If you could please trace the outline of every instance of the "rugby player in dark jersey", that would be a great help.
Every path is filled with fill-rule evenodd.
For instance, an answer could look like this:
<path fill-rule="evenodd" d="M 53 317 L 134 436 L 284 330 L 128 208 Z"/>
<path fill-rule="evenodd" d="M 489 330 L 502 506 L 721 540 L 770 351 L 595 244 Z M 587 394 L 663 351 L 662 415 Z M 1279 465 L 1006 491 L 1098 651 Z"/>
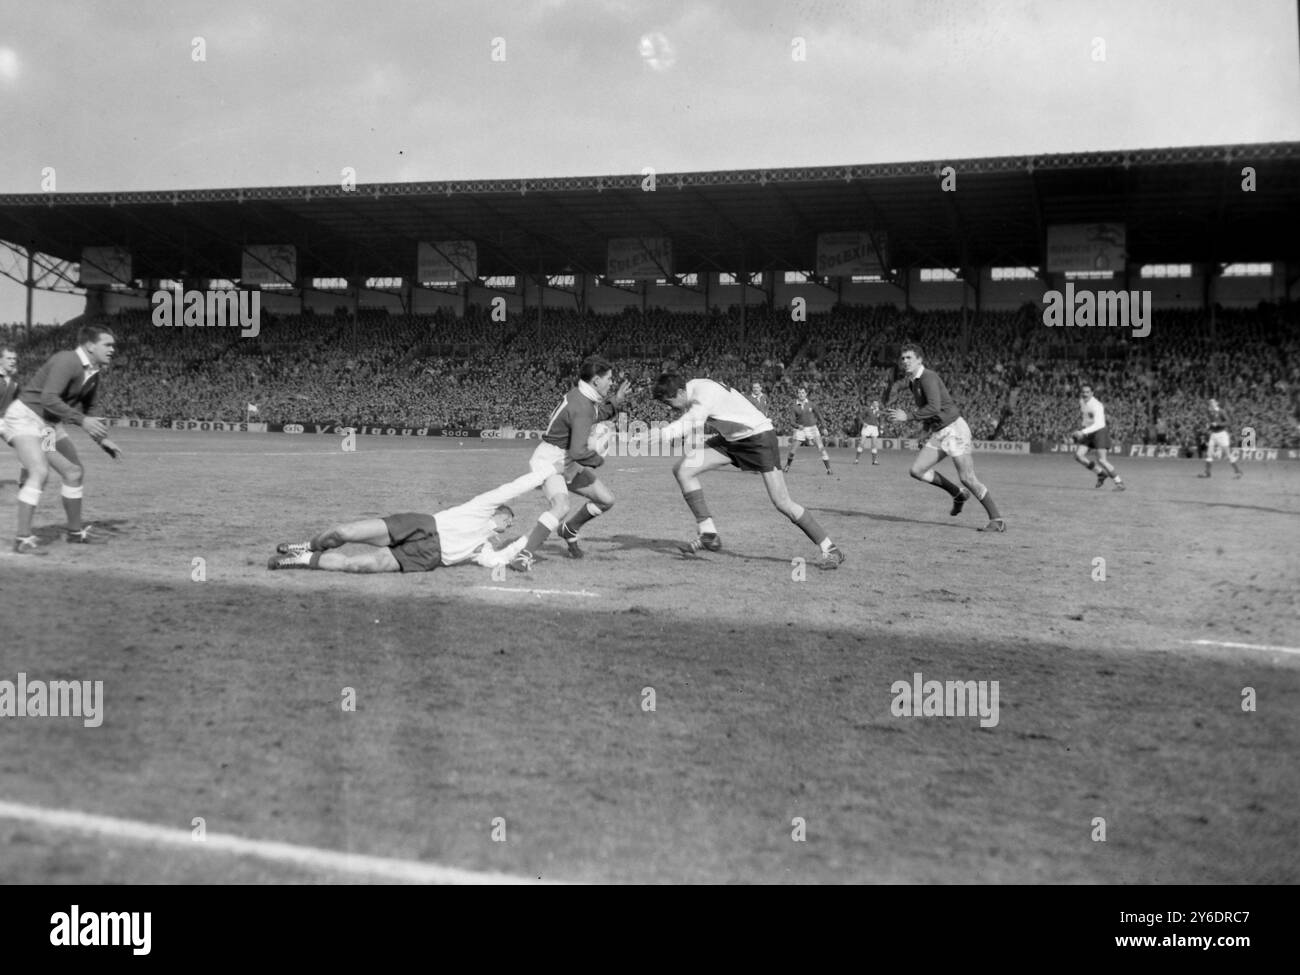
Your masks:
<path fill-rule="evenodd" d="M 867 408 L 861 419 L 860 431 L 858 435 L 860 439 L 855 454 L 854 465 L 858 464 L 862 454 L 869 444 L 873 466 L 878 465 L 878 452 L 880 444 L 880 427 L 882 420 L 882 407 L 879 401 L 875 399 Z"/>
<path fill-rule="evenodd" d="M 0 344 L 0 441 L 8 442 L 4 434 L 2 418 L 9 405 L 17 396 L 18 391 L 17 370 L 17 351 L 11 346 Z M 27 478 L 27 469 L 20 467 L 17 484 L 20 489 Z"/>
<path fill-rule="evenodd" d="M 631 388 L 626 379 L 607 403 L 613 383 L 612 365 L 601 357 L 591 357 L 581 363 L 578 384 L 568 392 L 551 414 L 539 445 L 530 459 L 530 470 L 548 475 L 542 485 L 551 508 L 542 514 L 527 536 L 527 543 L 520 559 L 529 560 L 554 530 L 565 540 L 570 557 L 580 558 L 584 555 L 578 543 L 578 532 L 585 523 L 611 509 L 615 500 L 612 491 L 598 479 L 594 471 L 604 463 L 604 457 L 589 445 L 592 426 L 615 415 Z M 577 503 L 570 509 L 570 493 L 580 496 Z"/>
<path fill-rule="evenodd" d="M 1209 436 L 1205 457 L 1205 471 L 1197 477 L 1211 478 L 1212 462 L 1220 456 L 1227 456 L 1237 479 L 1244 475 L 1237 462 L 1238 454 L 1231 446 L 1229 429 L 1232 424 L 1231 418 L 1227 411 L 1221 407 L 1216 399 L 1209 399 L 1208 406 Z"/>
<path fill-rule="evenodd" d="M 794 408 L 795 426 L 789 441 L 789 451 L 783 471 L 788 473 L 795 457 L 798 446 L 803 443 L 813 443 L 818 449 L 827 474 L 832 474 L 829 459 L 819 428 L 823 423 L 820 413 L 809 400 L 806 388 L 800 387 L 797 391 L 796 401 Z"/>
<path fill-rule="evenodd" d="M 53 354 L 21 388 L 0 419 L 0 436 L 13 447 L 28 475 L 17 493 L 17 529 L 12 551 L 18 554 L 43 554 L 31 529 L 33 517 L 51 468 L 62 478 L 61 494 L 67 520 L 65 541 L 78 544 L 101 544 L 105 539 L 81 523 L 84 471 L 65 425 L 80 425 L 97 445 L 117 459 L 121 450 L 107 438 L 108 428 L 103 419 L 88 415 L 96 400 L 101 370 L 111 362 L 115 352 L 115 339 L 110 330 L 91 325 L 79 329 L 77 349 Z"/>
<path fill-rule="evenodd" d="M 888 416 L 893 422 L 921 421 L 928 438 L 909 470 L 911 477 L 942 488 L 953 497 L 953 506 L 949 514 L 957 516 L 972 493 L 981 502 L 990 520 L 980 531 L 1005 532 L 1006 525 L 989 491 L 976 477 L 973 461 L 971 433 L 941 378 L 935 372 L 924 367 L 922 350 L 917 343 L 905 343 L 901 349 L 900 366 L 908 379 L 908 385 L 916 405 L 914 412 L 896 408 L 888 410 Z M 933 469 L 946 456 L 951 456 L 964 488 L 960 488 Z"/>

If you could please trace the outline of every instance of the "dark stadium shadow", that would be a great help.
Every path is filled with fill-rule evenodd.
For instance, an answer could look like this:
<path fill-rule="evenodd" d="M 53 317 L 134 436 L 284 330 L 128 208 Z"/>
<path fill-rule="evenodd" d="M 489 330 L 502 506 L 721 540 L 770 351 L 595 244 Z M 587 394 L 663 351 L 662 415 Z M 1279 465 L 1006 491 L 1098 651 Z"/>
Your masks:
<path fill-rule="evenodd" d="M 910 523 L 924 525 L 942 525 L 947 523 L 930 520 L 924 520 L 857 510 L 826 508 L 814 508 L 809 505 L 809 510 L 839 515 L 849 517 L 864 517 L 878 521 L 900 523 Z M 957 519 L 953 519 L 951 524 L 958 525 Z"/>
<path fill-rule="evenodd" d="M 111 537 L 120 535 L 129 522 L 121 519 L 88 520 L 83 523 L 92 527 L 93 531 L 101 535 Z M 60 540 L 65 533 L 65 523 L 60 522 L 41 526 L 33 528 L 33 533 L 43 545 Z"/>
<path fill-rule="evenodd" d="M 1179 504 L 1195 505 L 1207 507 L 1219 507 L 1246 510 L 1250 510 L 1294 516 L 1300 516 L 1300 512 L 1255 505 L 1236 504 L 1221 502 L 1211 502 L 1191 500 L 1177 500 L 1172 503 Z"/>
<path fill-rule="evenodd" d="M 688 539 L 676 540 L 653 539 L 629 535 L 617 535 L 606 540 L 614 544 L 617 550 L 630 549 L 645 549 L 681 559 L 686 558 L 677 547 Z M 724 556 L 748 560 L 769 561 L 788 564 L 789 560 L 775 557 L 747 555 L 742 552 L 724 548 L 721 552 L 707 553 L 699 557 Z"/>

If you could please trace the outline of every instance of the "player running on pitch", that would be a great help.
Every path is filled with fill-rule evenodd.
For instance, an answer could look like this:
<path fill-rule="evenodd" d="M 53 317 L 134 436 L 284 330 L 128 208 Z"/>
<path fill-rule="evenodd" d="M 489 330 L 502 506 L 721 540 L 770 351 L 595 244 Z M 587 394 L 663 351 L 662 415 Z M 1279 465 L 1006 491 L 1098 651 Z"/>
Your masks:
<path fill-rule="evenodd" d="M 1208 404 L 1209 434 L 1205 458 L 1205 471 L 1197 477 L 1210 478 L 1213 461 L 1220 456 L 1227 456 L 1237 479 L 1243 478 L 1243 472 L 1237 464 L 1238 454 L 1231 446 L 1229 428 L 1233 423 L 1227 411 L 1221 407 L 1216 399 L 1209 399 Z"/>
<path fill-rule="evenodd" d="M 65 424 L 80 425 L 94 442 L 116 459 L 121 450 L 107 437 L 108 427 L 102 418 L 87 415 L 95 403 L 101 370 L 111 362 L 115 353 L 115 338 L 110 330 L 87 324 L 78 331 L 78 348 L 53 354 L 21 388 L 0 419 L 0 437 L 11 444 L 27 474 L 17 495 L 17 529 L 13 549 L 16 554 L 41 554 L 37 537 L 31 531 L 33 517 L 51 468 L 62 479 L 61 494 L 67 520 L 65 541 L 76 544 L 101 544 L 106 540 L 81 523 L 84 471 Z"/>
<path fill-rule="evenodd" d="M 611 418 L 622 404 L 630 389 L 630 383 L 624 380 L 610 401 L 606 402 L 613 384 L 612 365 L 602 358 L 590 357 L 581 364 L 577 386 L 569 391 L 550 416 L 542 440 L 530 459 L 530 470 L 546 475 L 542 486 L 551 508 L 540 516 L 528 534 L 525 552 L 531 557 L 554 531 L 565 541 L 571 558 L 583 558 L 583 553 L 578 543 L 578 532 L 585 523 L 611 509 L 615 500 L 612 491 L 597 478 L 594 469 L 602 465 L 605 459 L 589 445 L 592 424 Z M 570 510 L 569 492 L 580 496 L 579 502 Z"/>
<path fill-rule="evenodd" d="M 1084 384 L 1081 388 L 1080 405 L 1084 427 L 1074 432 L 1073 438 L 1077 446 L 1074 454 L 1076 461 L 1097 474 L 1096 488 L 1103 487 L 1108 476 L 1114 478 L 1116 491 L 1126 490 L 1122 478 L 1116 473 L 1113 465 L 1108 462 L 1107 453 L 1111 446 L 1104 406 L 1094 395 L 1090 385 Z M 1087 454 L 1092 450 L 1096 455 L 1096 462 L 1090 461 Z"/>
<path fill-rule="evenodd" d="M 869 442 L 873 467 L 878 465 L 878 452 L 880 445 L 880 427 L 882 420 L 882 406 L 878 400 L 874 400 L 868 407 L 861 426 L 860 439 L 855 454 L 854 465 L 858 464 L 861 456 Z"/>
<path fill-rule="evenodd" d="M 821 569 L 835 569 L 846 559 L 807 509 L 791 500 L 780 466 L 780 450 L 771 421 L 735 389 L 709 379 L 686 379 L 674 373 L 665 373 L 653 384 L 652 397 L 686 413 L 677 420 L 659 429 L 660 443 L 695 434 L 707 422 L 718 431 L 700 446 L 689 445 L 685 456 L 672 468 L 685 500 L 697 522 L 699 535 L 681 548 L 682 554 L 695 555 L 702 550 L 717 551 L 723 546 L 705 501 L 699 475 L 731 464 L 744 471 L 760 473 L 772 504 L 821 549 L 817 564 Z"/>
<path fill-rule="evenodd" d="M 806 388 L 800 387 L 797 391 L 796 402 L 794 406 L 795 426 L 789 441 L 789 451 L 783 471 L 789 472 L 799 445 L 806 442 L 814 443 L 817 448 L 828 475 L 832 474 L 827 451 L 824 446 L 819 427 L 823 422 L 819 412 L 809 401 Z"/>
<path fill-rule="evenodd" d="M 953 497 L 952 516 L 959 515 L 972 493 L 985 509 L 990 521 L 978 531 L 1005 532 L 1006 525 L 989 491 L 976 477 L 972 455 L 972 436 L 967 423 L 961 416 L 944 383 L 937 373 L 924 367 L 921 347 L 915 343 L 906 343 L 901 348 L 900 363 L 917 408 L 911 414 L 900 408 L 889 409 L 886 414 L 894 423 L 920 419 L 929 437 L 910 469 L 909 476 L 944 489 Z M 960 488 L 933 469 L 946 456 L 951 456 L 964 488 Z"/>
<path fill-rule="evenodd" d="M 421 572 L 471 561 L 488 568 L 506 565 L 519 572 L 532 569 L 533 559 L 524 552 L 526 539 L 522 535 L 498 551 L 491 543 L 513 523 L 514 514 L 507 502 L 541 485 L 544 475 L 530 472 L 504 485 L 476 496 L 464 504 L 432 514 L 404 513 L 336 525 L 304 542 L 280 543 L 268 563 L 268 569 L 311 569 L 358 573 Z M 351 542 L 377 547 L 375 552 L 353 555 L 330 551 Z"/>

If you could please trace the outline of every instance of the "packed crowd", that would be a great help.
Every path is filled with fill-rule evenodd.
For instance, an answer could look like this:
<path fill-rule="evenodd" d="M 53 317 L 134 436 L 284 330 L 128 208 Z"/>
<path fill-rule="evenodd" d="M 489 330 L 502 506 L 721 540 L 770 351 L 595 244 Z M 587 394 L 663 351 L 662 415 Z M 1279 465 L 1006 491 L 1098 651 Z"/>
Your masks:
<path fill-rule="evenodd" d="M 587 354 L 602 353 L 634 384 L 629 413 L 648 420 L 669 417 L 647 394 L 651 380 L 666 368 L 726 382 L 743 390 L 762 382 L 779 432 L 789 432 L 796 389 L 807 387 L 832 436 L 847 435 L 870 400 L 911 402 L 893 362 L 900 342 L 911 338 L 923 346 L 926 363 L 944 377 L 977 439 L 1061 440 L 1079 425 L 1077 398 L 1080 382 L 1090 382 L 1105 405 L 1113 435 L 1125 441 L 1165 442 L 1193 449 L 1205 434 L 1205 400 L 1216 395 L 1267 446 L 1300 446 L 1300 310 L 1293 304 L 1248 310 L 1218 310 L 1212 326 L 1206 312 L 1158 310 L 1150 335 L 1140 340 L 1118 330 L 1047 329 L 1031 305 L 1014 312 L 904 311 L 891 306 L 845 307 L 792 322 L 789 310 L 753 307 L 705 313 L 629 309 L 613 316 L 547 308 L 539 323 L 535 310 L 496 322 L 488 308 L 471 308 L 468 314 L 402 315 L 267 315 L 255 339 L 228 329 L 155 328 L 143 311 L 104 319 L 118 336 L 118 354 L 101 403 L 105 414 L 162 419 L 245 420 L 250 403 L 261 421 L 355 422 L 359 420 L 451 428 L 542 427 Z M 25 332 L 0 326 L 0 340 L 18 346 L 21 376 L 35 369 L 50 353 L 73 345 L 72 326 Z M 887 435 L 915 432 L 909 427 L 885 430 Z"/>

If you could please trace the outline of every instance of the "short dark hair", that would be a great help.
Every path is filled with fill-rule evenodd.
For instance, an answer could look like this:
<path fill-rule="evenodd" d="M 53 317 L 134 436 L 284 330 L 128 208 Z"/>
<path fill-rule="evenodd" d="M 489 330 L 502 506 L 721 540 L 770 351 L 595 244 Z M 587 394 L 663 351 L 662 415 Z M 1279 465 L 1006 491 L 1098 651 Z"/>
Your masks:
<path fill-rule="evenodd" d="M 4 343 L 0 343 L 0 355 L 10 351 L 16 355 L 18 350 L 12 345 Z"/>
<path fill-rule="evenodd" d="M 513 510 L 507 505 L 501 504 L 495 509 L 493 514 L 495 515 L 504 513 L 513 521 L 515 517 Z"/>
<path fill-rule="evenodd" d="M 676 373 L 662 373 L 652 387 L 652 398 L 661 401 L 667 401 L 673 398 L 680 390 L 684 389 L 686 381 L 682 376 Z"/>
<path fill-rule="evenodd" d="M 921 345 L 917 342 L 913 340 L 907 340 L 901 346 L 899 352 L 900 357 L 904 353 L 910 351 L 914 353 L 917 358 L 924 360 L 925 357 Z"/>
<path fill-rule="evenodd" d="M 581 363 L 579 377 L 582 381 L 589 382 L 597 376 L 612 371 L 613 365 L 602 357 L 598 356 L 590 356 Z"/>
<path fill-rule="evenodd" d="M 95 325 L 84 325 L 79 328 L 77 336 L 77 345 L 83 345 L 89 343 L 97 343 L 100 339 L 101 335 L 106 334 L 115 339 L 116 337 L 111 330 L 106 327 Z"/>

